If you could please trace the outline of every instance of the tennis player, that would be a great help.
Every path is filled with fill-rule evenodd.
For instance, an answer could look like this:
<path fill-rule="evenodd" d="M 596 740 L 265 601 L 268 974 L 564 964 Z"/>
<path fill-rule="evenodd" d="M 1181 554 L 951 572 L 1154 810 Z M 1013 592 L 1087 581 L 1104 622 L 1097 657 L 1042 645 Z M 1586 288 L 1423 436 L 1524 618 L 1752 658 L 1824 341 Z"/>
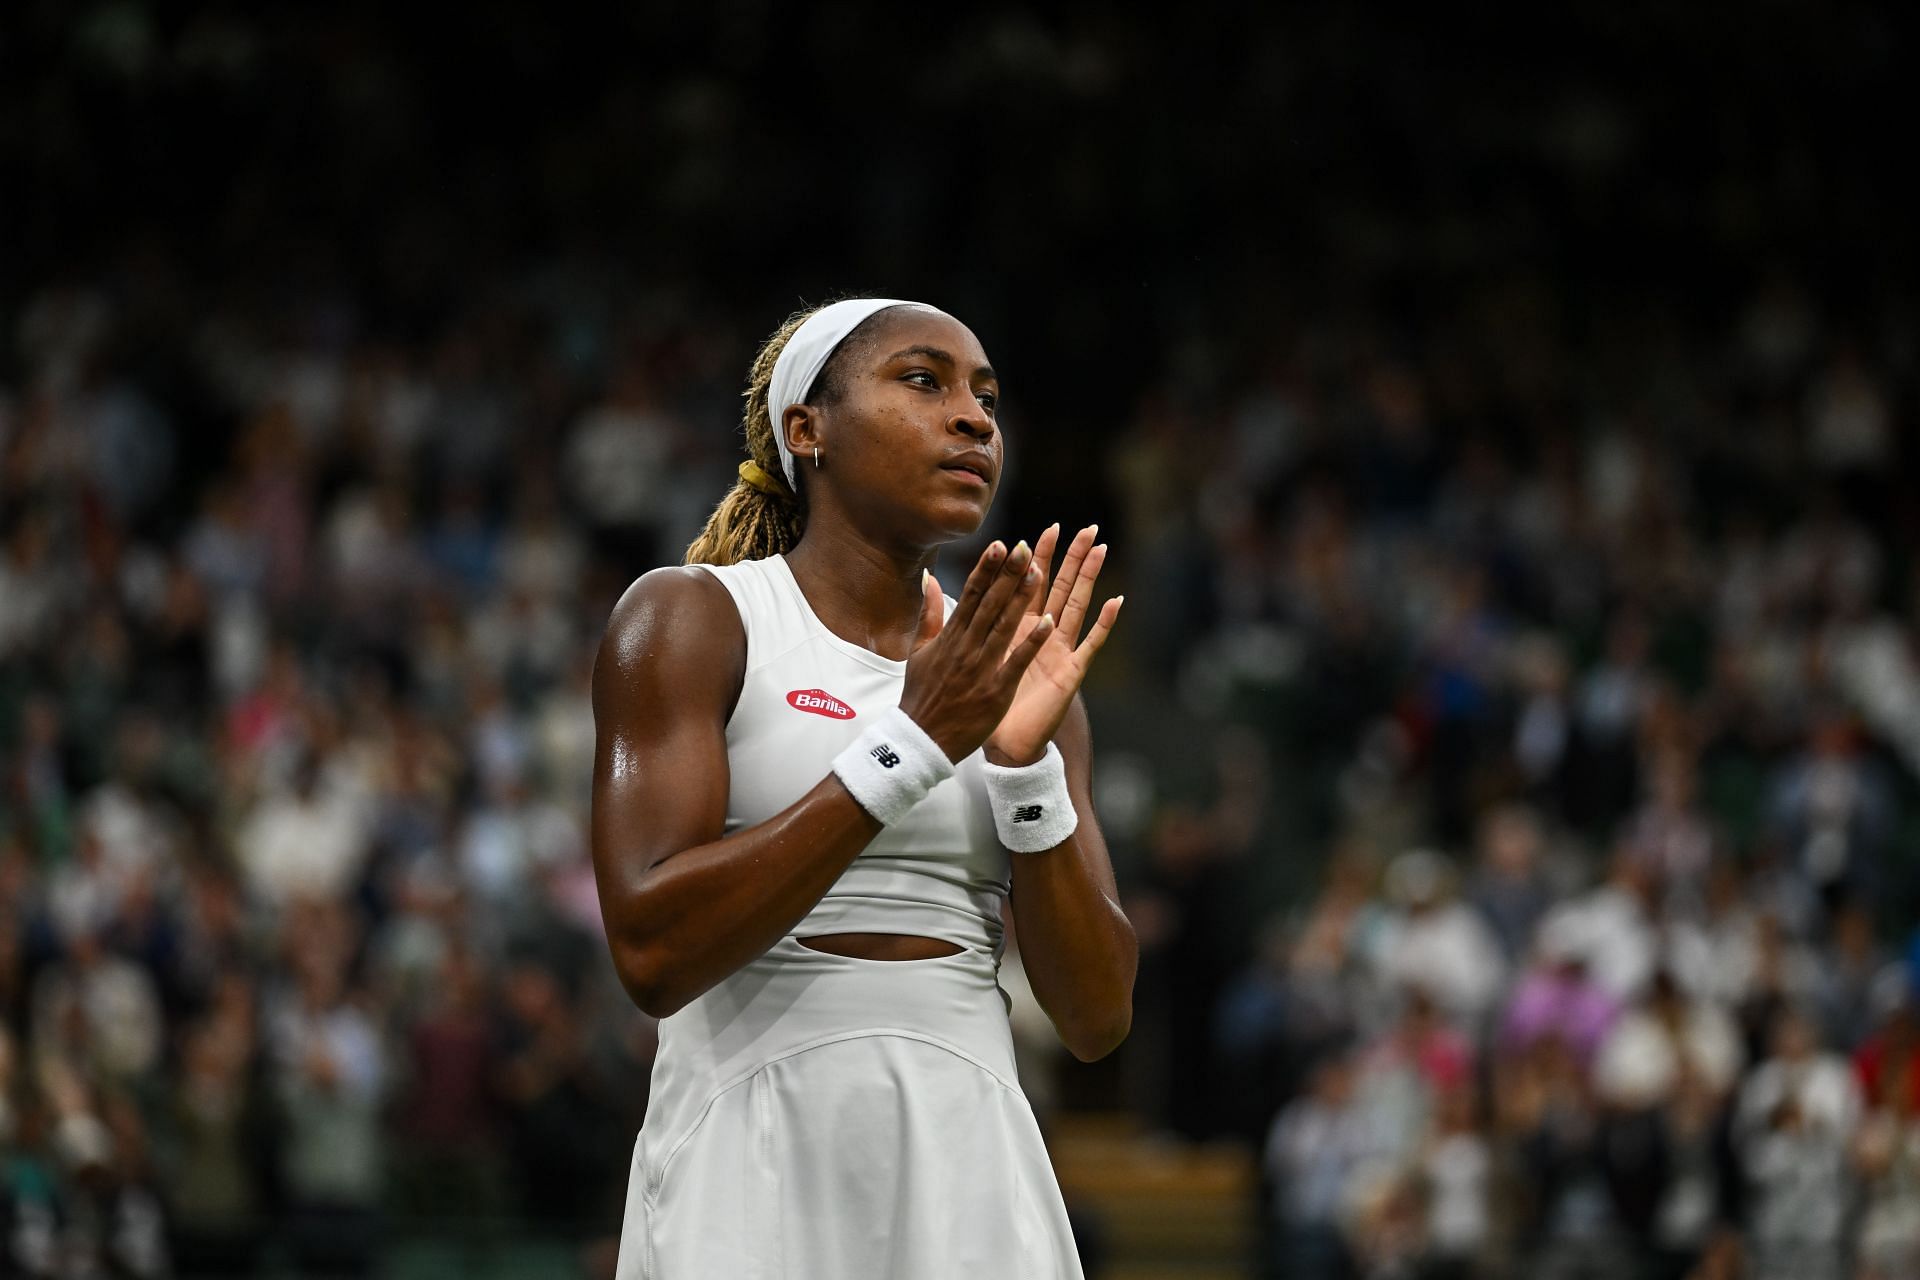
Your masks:
<path fill-rule="evenodd" d="M 591 842 L 612 955 L 632 999 L 663 1021 L 648 1110 L 634 1153 L 618 1266 L 620 1280 L 1014 1280 L 1081 1277 L 1061 1195 L 1014 1067 L 1005 999 L 995 980 L 1008 896 L 1032 987 L 1070 1051 L 1087 1061 L 1109 1053 L 1128 1033 L 1137 951 L 1090 802 L 1091 743 L 1079 687 L 1120 612 L 1120 597 L 1092 606 L 1105 550 L 1090 527 L 1072 538 L 1053 577 L 1057 524 L 1029 544 L 988 546 L 953 600 L 929 573 L 938 547 L 978 530 L 996 493 L 1006 446 L 996 421 L 998 382 L 974 333 L 949 314 L 915 302 L 855 298 L 792 317 L 758 353 L 746 398 L 747 462 L 682 566 L 645 573 L 615 606 L 593 675 L 597 746 Z"/>

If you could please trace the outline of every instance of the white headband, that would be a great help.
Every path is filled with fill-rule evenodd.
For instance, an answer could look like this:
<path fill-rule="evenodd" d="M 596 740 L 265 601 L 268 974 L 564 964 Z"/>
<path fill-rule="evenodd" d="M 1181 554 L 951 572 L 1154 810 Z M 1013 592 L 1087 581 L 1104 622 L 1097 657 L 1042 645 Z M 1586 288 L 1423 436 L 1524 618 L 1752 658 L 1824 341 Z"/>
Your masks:
<path fill-rule="evenodd" d="M 788 486 L 798 492 L 794 461 L 786 440 L 782 420 L 786 408 L 802 402 L 835 350 L 855 328 L 878 311 L 895 306 L 913 306 L 944 315 L 937 308 L 900 299 L 860 298 L 832 303 L 811 314 L 793 334 L 778 357 L 769 383 L 768 414 Z"/>

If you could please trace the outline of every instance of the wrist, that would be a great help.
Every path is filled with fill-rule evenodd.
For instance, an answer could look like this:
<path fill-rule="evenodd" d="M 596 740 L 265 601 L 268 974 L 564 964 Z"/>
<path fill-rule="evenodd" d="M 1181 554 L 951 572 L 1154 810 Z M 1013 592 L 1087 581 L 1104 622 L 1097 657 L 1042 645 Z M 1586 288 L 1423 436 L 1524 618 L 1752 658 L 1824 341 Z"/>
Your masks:
<path fill-rule="evenodd" d="M 989 764 L 1005 768 L 1022 768 L 1029 767 L 1043 760 L 1051 743 L 1043 743 L 1038 747 L 1022 752 L 1008 752 L 990 742 L 983 746 L 983 757 Z"/>
<path fill-rule="evenodd" d="M 1057 746 L 1049 742 L 1039 760 L 1022 766 L 999 765 L 989 758 L 983 771 L 988 798 L 999 839 L 1006 848 L 1017 853 L 1031 853 L 1051 849 L 1068 839 L 1077 828 L 1078 816 L 1066 784 L 1063 760 Z"/>
<path fill-rule="evenodd" d="M 883 825 L 891 825 L 904 817 L 933 787 L 953 776 L 955 767 L 945 751 L 902 708 L 894 707 L 877 718 L 833 760 L 832 769 L 859 805 Z"/>
<path fill-rule="evenodd" d="M 923 717 L 927 709 L 914 707 L 904 700 L 898 706 L 883 713 L 888 717 L 899 716 L 905 719 L 910 726 L 907 731 L 937 748 L 951 765 L 973 753 L 979 744 L 958 751 L 947 739 L 948 735 L 928 723 Z"/>

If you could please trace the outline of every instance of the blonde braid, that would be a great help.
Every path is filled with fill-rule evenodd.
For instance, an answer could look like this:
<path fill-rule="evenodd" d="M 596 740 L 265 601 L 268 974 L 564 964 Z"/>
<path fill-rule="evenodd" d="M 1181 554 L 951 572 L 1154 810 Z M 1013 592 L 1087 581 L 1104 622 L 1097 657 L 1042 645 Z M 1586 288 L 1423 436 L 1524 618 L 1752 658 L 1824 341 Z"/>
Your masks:
<path fill-rule="evenodd" d="M 724 565 L 767 557 L 791 550 L 799 541 L 806 524 L 805 494 L 787 492 L 768 410 L 768 399 L 773 368 L 786 344 L 815 309 L 794 312 L 762 345 L 751 367 L 745 398 L 743 427 L 749 456 L 764 472 L 780 481 L 778 493 L 763 492 L 741 479 L 722 497 L 701 534 L 689 545 L 683 563 Z"/>

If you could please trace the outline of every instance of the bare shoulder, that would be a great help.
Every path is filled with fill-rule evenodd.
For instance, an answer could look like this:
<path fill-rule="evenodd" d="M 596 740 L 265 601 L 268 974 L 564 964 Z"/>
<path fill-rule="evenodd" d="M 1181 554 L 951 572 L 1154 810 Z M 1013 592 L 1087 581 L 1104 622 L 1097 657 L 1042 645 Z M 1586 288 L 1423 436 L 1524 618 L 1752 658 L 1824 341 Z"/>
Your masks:
<path fill-rule="evenodd" d="M 672 566 L 649 570 L 627 588 L 611 613 L 595 665 L 594 694 L 596 703 L 628 693 L 645 697 L 670 689 L 703 702 L 702 694 L 725 692 L 728 711 L 744 675 L 746 652 L 745 632 L 729 591 L 710 573 L 695 566 Z"/>

